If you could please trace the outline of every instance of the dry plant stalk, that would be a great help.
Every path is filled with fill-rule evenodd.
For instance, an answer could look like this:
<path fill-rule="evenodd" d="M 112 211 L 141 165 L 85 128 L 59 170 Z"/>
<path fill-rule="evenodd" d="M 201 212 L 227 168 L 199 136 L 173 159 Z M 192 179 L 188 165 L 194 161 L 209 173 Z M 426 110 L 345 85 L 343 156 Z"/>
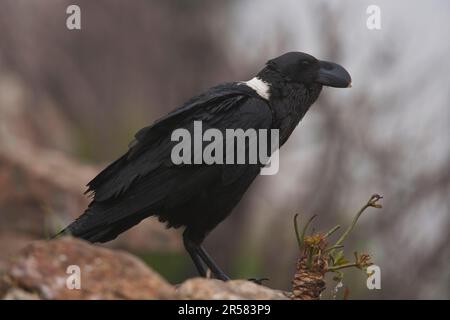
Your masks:
<path fill-rule="evenodd" d="M 297 239 L 300 251 L 300 256 L 297 262 L 296 269 L 292 283 L 292 291 L 291 298 L 295 300 L 318 300 L 325 289 L 326 285 L 324 278 L 327 272 L 332 272 L 336 274 L 334 279 L 340 282 L 343 276 L 342 269 L 354 267 L 364 270 L 372 264 L 371 257 L 367 254 L 354 252 L 354 262 L 350 262 L 344 257 L 343 244 L 348 236 L 352 231 L 362 213 L 369 207 L 378 208 L 382 208 L 378 201 L 383 197 L 377 194 L 373 194 L 370 198 L 368 202 L 357 212 L 351 224 L 333 245 L 329 245 L 329 237 L 337 231 L 341 226 L 337 225 L 326 233 L 317 233 L 307 236 L 306 233 L 312 221 L 316 216 L 311 216 L 300 233 L 297 221 L 298 213 L 294 218 L 294 225 Z"/>

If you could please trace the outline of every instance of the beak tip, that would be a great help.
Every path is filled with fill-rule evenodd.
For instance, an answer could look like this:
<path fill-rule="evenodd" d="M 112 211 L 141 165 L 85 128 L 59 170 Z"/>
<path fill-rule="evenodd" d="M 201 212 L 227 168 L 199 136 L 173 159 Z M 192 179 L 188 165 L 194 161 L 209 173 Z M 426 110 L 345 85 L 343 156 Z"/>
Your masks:
<path fill-rule="evenodd" d="M 345 68 L 338 64 L 332 62 L 324 61 L 319 62 L 320 67 L 318 73 L 318 82 L 326 86 L 340 88 L 348 88 L 352 87 L 352 80 L 350 75 Z"/>

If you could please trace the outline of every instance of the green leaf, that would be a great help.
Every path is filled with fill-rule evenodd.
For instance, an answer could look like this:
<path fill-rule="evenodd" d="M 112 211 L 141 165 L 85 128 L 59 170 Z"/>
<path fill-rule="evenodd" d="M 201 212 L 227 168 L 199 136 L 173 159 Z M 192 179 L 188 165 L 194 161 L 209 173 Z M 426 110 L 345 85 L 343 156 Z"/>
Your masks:
<path fill-rule="evenodd" d="M 303 244 L 303 239 L 301 238 L 298 226 L 298 221 L 297 221 L 299 214 L 295 214 L 294 217 L 294 227 L 297 241 L 299 249 L 300 250 L 302 250 Z"/>
<path fill-rule="evenodd" d="M 340 260 L 344 255 L 344 254 L 343 250 L 341 250 L 337 252 L 336 253 L 333 257 L 334 262 L 336 265 L 336 262 Z"/>
<path fill-rule="evenodd" d="M 304 241 L 304 239 L 308 228 L 311 223 L 316 217 L 318 215 L 313 215 L 307 222 L 304 227 L 302 231 L 301 236 L 300 236 L 302 240 L 303 243 Z"/>
<path fill-rule="evenodd" d="M 341 257 L 340 259 L 335 262 L 335 266 L 339 266 L 344 265 L 349 263 L 349 262 L 345 257 Z"/>
<path fill-rule="evenodd" d="M 340 266 L 349 263 L 349 262 L 344 256 L 344 252 L 345 251 L 341 250 L 337 252 L 333 258 L 334 266 Z"/>

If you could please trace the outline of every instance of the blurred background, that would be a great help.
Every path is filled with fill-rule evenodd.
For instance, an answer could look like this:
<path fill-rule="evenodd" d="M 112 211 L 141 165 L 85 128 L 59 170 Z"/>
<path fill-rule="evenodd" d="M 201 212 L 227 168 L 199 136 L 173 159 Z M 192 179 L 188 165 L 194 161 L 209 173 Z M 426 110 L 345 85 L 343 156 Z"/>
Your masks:
<path fill-rule="evenodd" d="M 85 185 L 103 166 L 125 152 L 135 132 L 178 106 L 192 96 L 219 82 L 251 79 L 267 60 L 288 51 L 301 51 L 342 64 L 352 75 L 354 88 L 347 90 L 326 89 L 280 152 L 280 172 L 274 176 L 259 176 L 232 215 L 209 236 L 205 246 L 232 277 L 269 277 L 269 287 L 289 289 L 298 254 L 292 220 L 296 212 L 304 219 L 316 213 L 315 230 L 327 230 L 337 224 L 346 226 L 372 193 L 383 194 L 383 210 L 371 210 L 361 218 L 347 245 L 348 254 L 358 250 L 370 253 L 382 272 L 381 290 L 367 290 L 365 273 L 358 270 L 346 271 L 344 283 L 350 290 L 350 298 L 387 299 L 450 299 L 450 142 L 450 43 L 447 38 L 450 27 L 450 3 L 446 1 L 280 1 L 257 0 L 231 1 L 159 1 L 79 0 L 82 31 L 66 29 L 66 8 L 74 1 L 54 1 L 0 0 L 0 271 L 6 257 L 32 240 L 45 238 L 80 214 L 88 201 L 82 194 Z M 139 256 L 174 284 L 197 274 L 180 243 L 179 231 L 168 230 L 150 218 L 106 246 L 126 249 Z M 381 30 L 368 30 L 366 8 L 372 4 L 381 7 Z"/>

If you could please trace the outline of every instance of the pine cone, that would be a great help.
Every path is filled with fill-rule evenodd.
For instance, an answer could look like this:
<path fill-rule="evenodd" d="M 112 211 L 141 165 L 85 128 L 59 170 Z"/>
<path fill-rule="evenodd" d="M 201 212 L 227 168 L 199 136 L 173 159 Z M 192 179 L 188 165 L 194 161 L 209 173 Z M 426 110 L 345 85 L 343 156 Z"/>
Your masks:
<path fill-rule="evenodd" d="M 324 276 L 326 272 L 328 265 L 327 261 L 322 257 L 316 257 L 310 269 L 307 268 L 307 258 L 304 256 L 298 259 L 296 270 L 293 281 L 292 280 L 293 287 L 291 299 L 296 300 L 319 300 L 321 293 L 326 289 L 325 285 Z"/>

